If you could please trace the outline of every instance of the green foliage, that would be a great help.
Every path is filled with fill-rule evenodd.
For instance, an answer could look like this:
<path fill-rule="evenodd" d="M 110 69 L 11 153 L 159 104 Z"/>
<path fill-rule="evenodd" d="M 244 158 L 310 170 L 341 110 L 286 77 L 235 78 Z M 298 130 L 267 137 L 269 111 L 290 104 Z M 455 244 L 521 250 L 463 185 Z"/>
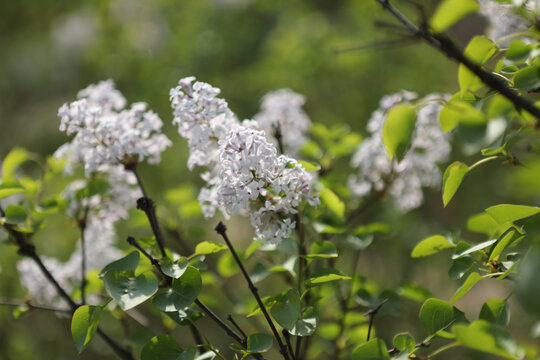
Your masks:
<path fill-rule="evenodd" d="M 141 354 L 141 360 L 188 360 L 190 357 L 181 357 L 184 352 L 171 336 L 167 335 L 160 335 L 152 338 L 143 348 Z M 194 357 L 190 358 L 194 360 Z"/>
<path fill-rule="evenodd" d="M 338 217 L 341 218 L 345 215 L 345 205 L 333 191 L 328 188 L 323 188 L 319 194 L 322 204 L 323 204 Z"/>
<path fill-rule="evenodd" d="M 153 300 L 153 305 L 165 312 L 172 312 L 182 310 L 192 304 L 199 294 L 202 286 L 202 280 L 199 271 L 195 268 L 191 266 L 188 266 L 184 273 L 179 278 L 175 278 L 172 283 L 172 287 L 156 295 Z"/>
<path fill-rule="evenodd" d="M 505 327 L 507 326 L 510 320 L 510 309 L 507 301 L 498 299 L 489 299 L 482 307 L 479 315 L 479 319 L 483 320 Z"/>
<path fill-rule="evenodd" d="M 185 272 L 188 268 L 189 262 L 187 258 L 183 257 L 174 262 L 170 258 L 165 258 L 160 264 L 162 271 L 167 275 L 175 279 L 180 278 Z"/>
<path fill-rule="evenodd" d="M 14 180 L 15 171 L 20 165 L 29 159 L 29 154 L 27 150 L 19 147 L 15 147 L 6 155 L 2 163 L 2 183 L 10 180 Z"/>
<path fill-rule="evenodd" d="M 217 243 L 213 242 L 205 241 L 200 243 L 196 246 L 194 255 L 205 255 L 217 253 L 227 249 L 227 245 Z"/>
<path fill-rule="evenodd" d="M 317 241 L 312 244 L 311 249 L 309 254 L 305 256 L 308 259 L 315 259 L 334 258 L 338 257 L 338 253 L 336 248 L 334 244 L 328 241 Z"/>
<path fill-rule="evenodd" d="M 123 310 L 128 310 L 144 302 L 157 292 L 158 288 L 158 281 L 155 275 L 150 272 L 143 273 L 136 277 L 134 275 L 132 271 L 110 270 L 104 275 L 104 285 L 107 292 L 118 304 Z"/>
<path fill-rule="evenodd" d="M 299 296 L 296 290 L 290 289 L 285 293 L 275 299 L 275 303 L 271 306 L 270 312 L 279 325 L 288 330 L 292 330 L 295 326 L 298 320 L 300 313 L 301 308 L 301 304 Z"/>
<path fill-rule="evenodd" d="M 482 65 L 485 63 L 496 53 L 497 49 L 496 45 L 490 40 L 482 36 L 475 36 L 469 43 L 465 49 L 464 54 L 468 59 L 477 64 Z M 485 86 L 483 82 L 462 64 L 461 64 L 459 68 L 458 76 L 461 93 L 466 93 L 467 91 L 474 92 Z"/>
<path fill-rule="evenodd" d="M 456 161 L 449 166 L 445 171 L 443 177 L 443 185 L 442 189 L 443 193 L 443 203 L 445 207 L 446 207 L 455 194 L 459 188 L 464 177 L 469 171 L 469 167 L 466 165 L 458 161 Z"/>
<path fill-rule="evenodd" d="M 396 334 L 393 339 L 393 344 L 395 348 L 401 352 L 407 351 L 407 352 L 411 353 L 415 348 L 416 343 L 414 338 L 407 332 L 404 333 Z"/>
<path fill-rule="evenodd" d="M 84 305 L 77 308 L 72 317 L 71 324 L 71 333 L 77 349 L 80 352 L 84 351 L 93 338 L 97 330 L 100 320 L 100 316 L 103 309 L 99 306 L 94 306 Z"/>
<path fill-rule="evenodd" d="M 540 207 L 536 207 L 520 205 L 502 204 L 487 208 L 485 211 L 499 224 L 503 224 L 508 222 L 512 222 L 516 221 L 536 215 L 540 213 Z"/>
<path fill-rule="evenodd" d="M 390 159 L 396 157 L 398 161 L 402 160 L 405 154 L 415 127 L 416 119 L 416 109 L 414 106 L 406 105 L 399 105 L 394 107 L 388 112 L 383 129 L 383 141 Z"/>
<path fill-rule="evenodd" d="M 472 272 L 467 278 L 461 286 L 452 297 L 450 301 L 453 302 L 457 301 L 459 299 L 471 290 L 478 281 L 482 280 L 482 276 L 476 272 Z"/>
<path fill-rule="evenodd" d="M 330 268 L 325 268 L 327 269 L 322 269 L 316 272 L 312 275 L 306 280 L 306 286 L 314 286 L 323 284 L 334 281 L 341 280 L 349 280 L 352 278 L 345 275 L 340 271 L 336 269 Z"/>
<path fill-rule="evenodd" d="M 443 32 L 463 18 L 479 9 L 479 3 L 475 0 L 443 0 L 438 6 L 429 23 L 433 31 L 438 33 Z"/>
<path fill-rule="evenodd" d="M 104 277 L 108 271 L 115 270 L 121 271 L 125 270 L 126 271 L 130 271 L 134 272 L 137 267 L 140 259 L 140 255 L 138 251 L 133 251 L 124 257 L 109 264 L 103 268 L 99 275 L 100 278 Z"/>
<path fill-rule="evenodd" d="M 430 335 L 436 334 L 437 332 L 446 328 L 450 325 L 455 322 L 456 319 L 453 306 L 447 302 L 434 298 L 430 298 L 424 302 L 420 310 L 419 316 L 422 323 Z"/>
<path fill-rule="evenodd" d="M 5 209 L 5 214 L 4 221 L 9 224 L 21 224 L 25 222 L 28 216 L 26 211 L 25 208 L 19 205 L 10 205 Z"/>
<path fill-rule="evenodd" d="M 375 360 L 390 359 L 386 345 L 382 339 L 375 338 L 359 346 L 353 351 L 351 360 Z"/>
<path fill-rule="evenodd" d="M 248 353 L 260 353 L 267 352 L 272 347 L 273 341 L 273 337 L 267 334 L 258 333 L 248 336 L 247 341 L 247 349 Z"/>
<path fill-rule="evenodd" d="M 514 342 L 505 331 L 505 330 L 497 325 L 481 320 L 477 320 L 468 325 L 459 324 L 452 327 L 452 331 L 456 336 L 457 341 L 462 345 L 472 349 L 510 359 L 516 359 L 516 347 Z"/>
<path fill-rule="evenodd" d="M 416 245 L 411 254 L 413 258 L 423 257 L 435 254 L 443 250 L 456 247 L 447 237 L 440 235 L 434 235 L 423 240 Z"/>

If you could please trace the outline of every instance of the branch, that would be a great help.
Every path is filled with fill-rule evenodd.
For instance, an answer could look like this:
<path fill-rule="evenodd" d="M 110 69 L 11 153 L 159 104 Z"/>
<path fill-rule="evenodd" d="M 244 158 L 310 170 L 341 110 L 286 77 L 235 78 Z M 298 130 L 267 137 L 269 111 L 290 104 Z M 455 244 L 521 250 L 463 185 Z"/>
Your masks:
<path fill-rule="evenodd" d="M 156 216 L 155 204 L 153 200 L 148 197 L 144 187 L 141 179 L 138 174 L 137 170 L 135 166 L 128 169 L 135 175 L 140 189 L 144 197 L 137 199 L 137 209 L 143 210 L 147 217 L 153 232 L 156 238 L 156 241 L 163 257 L 166 257 L 164 246 L 165 242 Z"/>
<path fill-rule="evenodd" d="M 81 304 L 85 305 L 86 301 L 86 287 L 87 283 L 86 278 L 86 248 L 85 233 L 87 222 L 89 210 L 88 204 L 84 209 L 84 213 L 82 219 L 78 220 L 78 225 L 80 230 L 81 236 L 81 295 Z"/>
<path fill-rule="evenodd" d="M 239 266 L 243 275 L 247 282 L 250 290 L 255 298 L 269 325 L 280 348 L 280 352 L 285 360 L 289 360 L 289 354 L 286 347 L 283 342 L 272 320 L 267 311 L 265 306 L 260 297 L 258 293 L 258 289 L 254 285 L 249 276 L 246 270 L 235 251 L 226 233 L 226 229 L 225 225 L 221 222 L 219 222 L 215 229 L 216 232 L 221 235 L 225 242 L 229 248 L 235 260 Z"/>
<path fill-rule="evenodd" d="M 390 298 L 386 298 L 378 305 L 374 308 L 368 311 L 365 315 L 368 315 L 370 319 L 369 321 L 369 325 L 368 330 L 367 337 L 366 341 L 369 341 L 374 320 L 375 317 L 378 312 L 382 307 L 389 299 Z"/>
<path fill-rule="evenodd" d="M 37 253 L 34 245 L 29 243 L 23 234 L 19 232 L 10 225 L 4 223 L 4 227 L 14 240 L 19 249 L 19 254 L 21 255 L 31 257 L 38 266 L 43 274 L 47 279 L 55 288 L 59 296 L 63 299 L 70 305 L 72 314 L 79 307 L 72 298 L 67 293 L 58 282 L 44 264 Z M 133 355 L 118 344 L 98 327 L 97 332 L 102 339 L 106 342 L 121 359 L 126 360 L 134 360 Z M 0 206 L 0 214 L 5 214 L 4 210 Z"/>
<path fill-rule="evenodd" d="M 25 301 L 21 301 L 2 298 L 0 298 L 0 305 L 7 306 L 12 306 L 16 307 L 25 306 L 29 308 L 27 309 L 34 310 L 39 310 L 55 312 L 66 313 L 72 313 L 72 309 L 67 309 L 55 308 L 43 305 L 34 304 L 29 301 L 30 300 Z"/>
<path fill-rule="evenodd" d="M 496 76 L 486 71 L 479 65 L 473 62 L 464 56 L 463 52 L 448 38 L 443 35 L 437 34 L 433 34 L 426 28 L 420 28 L 412 23 L 412 22 L 391 5 L 389 0 L 375 0 L 386 10 L 390 13 L 414 35 L 423 40 L 428 44 L 458 63 L 463 65 L 478 77 L 487 86 L 496 91 L 513 103 L 517 109 L 523 109 L 533 115 L 537 118 L 536 127 L 540 127 L 540 109 L 535 106 L 532 101 L 522 96 L 517 92 L 506 85 L 505 82 Z"/>
<path fill-rule="evenodd" d="M 245 340 L 239 335 L 229 326 L 222 320 L 209 308 L 197 298 L 194 302 L 197 306 L 219 326 L 232 338 L 237 342 L 243 347 L 247 350 L 247 344 Z M 160 265 L 158 260 L 154 258 L 139 245 L 136 240 L 132 237 L 128 237 L 127 242 L 138 249 L 140 251 L 148 258 L 152 265 L 154 265 L 159 272 L 166 278 L 168 282 L 172 283 L 172 278 L 164 273 Z M 263 356 L 259 354 L 253 354 L 253 356 L 259 360 L 264 360 Z"/>

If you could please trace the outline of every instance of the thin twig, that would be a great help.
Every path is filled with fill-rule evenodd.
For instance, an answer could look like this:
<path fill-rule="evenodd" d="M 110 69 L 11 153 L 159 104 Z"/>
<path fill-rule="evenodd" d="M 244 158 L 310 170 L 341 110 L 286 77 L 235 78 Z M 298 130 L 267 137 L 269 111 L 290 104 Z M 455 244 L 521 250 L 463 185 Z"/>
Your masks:
<path fill-rule="evenodd" d="M 209 308 L 197 298 L 194 302 L 197 306 L 219 326 L 232 338 L 237 342 L 243 347 L 246 348 L 246 341 L 239 335 L 229 326 L 222 320 Z M 142 248 L 132 236 L 127 238 L 128 243 L 135 247 L 145 255 L 149 260 L 168 281 L 170 283 L 172 283 L 172 278 L 164 273 L 159 263 L 159 260 L 156 259 Z M 264 360 L 261 354 L 253 354 L 254 357 L 260 360 Z M 193 334 L 194 338 L 197 335 Z"/>
<path fill-rule="evenodd" d="M 78 221 L 78 225 L 80 230 L 81 238 L 81 298 L 81 303 L 82 305 L 86 304 L 86 287 L 87 283 L 86 278 L 86 248 L 85 233 L 87 222 L 89 210 L 88 204 L 84 209 L 84 213 L 83 218 Z"/>
<path fill-rule="evenodd" d="M 486 71 L 479 65 L 475 63 L 465 56 L 461 50 L 448 38 L 441 34 L 434 34 L 426 27 L 419 28 L 400 12 L 396 8 L 391 5 L 389 0 L 375 0 L 386 10 L 390 13 L 414 35 L 422 39 L 428 44 L 444 54 L 449 58 L 463 65 L 480 79 L 484 84 L 492 89 L 497 91 L 503 96 L 512 102 L 517 109 L 522 109 L 537 117 L 536 128 L 540 127 L 540 109 L 535 106 L 534 103 L 506 85 L 500 78 Z"/>
<path fill-rule="evenodd" d="M 34 310 L 38 310 L 55 312 L 64 313 L 70 313 L 74 312 L 70 309 L 53 308 L 48 306 L 31 303 L 30 301 L 20 301 L 8 299 L 0 298 L 0 305 L 5 306 L 23 307 L 25 306 L 29 308 L 27 309 Z"/>
<path fill-rule="evenodd" d="M 369 341 L 371 333 L 371 331 L 374 321 L 375 316 L 385 303 L 389 301 L 389 298 L 386 298 L 379 304 L 374 308 L 365 313 L 365 315 L 368 315 L 370 320 L 369 321 L 369 325 L 368 330 L 367 337 L 366 341 Z"/>
<path fill-rule="evenodd" d="M 292 345 L 290 339 L 290 335 L 286 328 L 282 330 L 283 337 L 284 337 L 287 344 L 288 349 L 289 349 L 292 360 L 296 360 L 295 354 L 294 354 Z"/>
<path fill-rule="evenodd" d="M 144 197 L 137 199 L 137 209 L 144 211 L 147 217 L 151 227 L 156 239 L 158 246 L 163 257 L 166 257 L 165 246 L 165 242 L 156 215 L 156 210 L 154 201 L 149 197 L 148 197 L 145 189 L 141 179 L 137 171 L 136 166 L 134 166 L 128 169 L 135 175 L 140 189 Z"/>
<path fill-rule="evenodd" d="M 247 336 L 243 330 L 241 328 L 236 322 L 230 313 L 227 317 L 227 320 L 232 323 L 234 327 L 238 330 L 246 341 L 247 341 Z"/>
<path fill-rule="evenodd" d="M 19 232 L 10 225 L 4 223 L 4 227 L 12 237 L 19 249 L 19 254 L 30 257 L 38 266 L 43 274 L 53 286 L 60 297 L 66 301 L 71 306 L 71 312 L 75 312 L 79 305 L 71 298 L 54 277 L 44 264 L 37 253 L 34 245 L 29 243 L 23 234 Z M 124 360 L 134 360 L 133 354 L 123 348 L 98 327 L 97 332 L 102 339 L 111 347 L 118 356 Z M 3 209 L 0 206 L 0 214 L 5 214 Z"/>
<path fill-rule="evenodd" d="M 225 225 L 220 221 L 214 230 L 220 235 L 221 235 L 227 245 L 235 260 L 240 268 L 243 275 L 248 284 L 249 288 L 256 300 L 277 341 L 282 355 L 285 360 L 290 360 L 289 355 L 287 348 L 284 344 L 263 302 L 258 293 L 258 289 L 254 285 L 249 276 L 246 270 L 235 251 L 233 246 L 228 237 L 226 233 L 226 229 Z"/>

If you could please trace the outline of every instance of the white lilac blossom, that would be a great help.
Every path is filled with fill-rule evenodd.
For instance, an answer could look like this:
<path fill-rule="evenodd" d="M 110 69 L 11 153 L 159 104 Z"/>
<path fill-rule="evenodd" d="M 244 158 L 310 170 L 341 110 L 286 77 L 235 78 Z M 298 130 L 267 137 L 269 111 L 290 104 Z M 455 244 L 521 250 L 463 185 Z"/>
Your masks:
<path fill-rule="evenodd" d="M 85 239 L 87 243 L 92 245 L 86 247 L 86 267 L 87 271 L 100 269 L 112 261 L 122 256 L 122 252 L 114 246 L 115 234 L 114 223 L 100 220 L 92 220 L 88 222 L 85 231 Z M 28 293 L 32 300 L 43 304 L 52 305 L 56 304 L 60 298 L 55 288 L 51 286 L 41 270 L 33 260 L 29 258 L 24 258 L 17 263 L 17 268 L 20 274 L 21 284 L 27 289 Z M 64 263 L 53 257 L 44 256 L 40 257 L 44 264 L 61 286 L 68 294 L 73 292 L 76 287 L 80 286 L 81 280 L 81 259 L 80 242 L 69 260 Z M 99 298 L 94 299 L 90 298 L 89 301 L 99 303 Z"/>
<path fill-rule="evenodd" d="M 92 172 L 92 179 L 79 179 L 75 180 L 67 186 L 62 195 L 67 202 L 66 214 L 71 218 L 78 219 L 88 206 L 89 216 L 113 222 L 127 218 L 128 210 L 133 208 L 138 198 L 142 197 L 142 193 L 137 184 L 136 176 L 131 172 L 126 170 L 123 165 L 102 164 L 99 168 L 99 171 Z M 54 153 L 54 157 L 64 161 L 64 173 L 72 176 L 76 169 L 84 167 L 84 161 L 83 154 L 79 153 L 80 148 L 77 143 L 72 141 L 63 145 Z M 106 190 L 98 193 L 89 197 L 81 197 L 77 196 L 79 191 L 87 187 L 90 181 L 97 181 L 105 181 L 107 186 Z"/>
<path fill-rule="evenodd" d="M 87 176 L 96 171 L 101 171 L 100 167 L 104 165 L 114 165 L 134 160 L 141 161 L 146 157 L 150 163 L 158 163 L 162 152 L 171 144 L 170 140 L 161 132 L 162 122 L 158 115 L 147 108 L 147 104 L 142 102 L 132 104 L 130 108 L 125 108 L 126 100 L 119 91 L 115 89 L 113 81 L 109 80 L 90 86 L 78 93 L 78 100 L 60 107 L 58 115 L 61 119 L 60 131 L 65 131 L 68 135 L 75 134 L 71 148 L 79 158 L 83 159 L 85 170 Z"/>
<path fill-rule="evenodd" d="M 171 89 L 170 98 L 174 115 L 173 124 L 177 125 L 179 134 L 188 140 L 190 155 L 188 161 L 188 167 L 191 171 L 195 166 L 212 166 L 218 158 L 218 142 L 232 128 L 239 125 L 239 121 L 229 108 L 226 100 L 217 97 L 221 90 L 206 83 L 195 81 L 195 77 L 188 77 L 180 80 L 178 87 Z"/>
<path fill-rule="evenodd" d="M 317 200 L 310 197 L 311 175 L 302 168 L 295 160 L 284 155 L 278 155 L 275 146 L 268 142 L 263 131 L 259 131 L 241 126 L 230 131 L 226 137 L 220 141 L 220 182 L 217 190 L 218 202 L 224 206 L 228 215 L 240 213 L 248 213 L 252 224 L 255 229 L 257 239 L 273 243 L 279 242 L 283 237 L 288 237 L 296 224 L 288 218 L 282 219 L 284 215 L 296 214 L 298 206 L 301 200 L 306 199 L 316 204 Z"/>
<path fill-rule="evenodd" d="M 296 156 L 300 148 L 304 145 L 307 140 L 305 133 L 311 128 L 311 122 L 309 118 L 302 108 L 305 103 L 305 97 L 296 93 L 289 89 L 282 89 L 269 93 L 264 96 L 261 102 L 261 111 L 253 117 L 258 124 L 260 129 L 264 130 L 267 136 L 273 143 L 277 144 L 274 134 L 279 130 L 283 147 L 284 153 L 290 156 Z"/>
<path fill-rule="evenodd" d="M 296 224 L 288 216 L 295 214 L 301 200 L 305 199 L 316 205 L 318 199 L 310 195 L 312 178 L 295 160 L 284 155 L 279 155 L 275 146 L 268 141 L 269 135 L 264 132 L 259 121 L 247 120 L 240 122 L 228 106 L 226 101 L 218 97 L 220 90 L 206 83 L 195 81 L 195 77 L 189 77 L 180 80 L 178 87 L 171 89 L 170 97 L 174 111 L 174 122 L 178 127 L 179 134 L 188 140 L 190 155 L 187 165 L 191 171 L 196 165 L 208 169 L 201 176 L 207 184 L 200 190 L 199 199 L 205 218 L 212 217 L 218 209 L 227 217 L 234 214 L 249 214 L 251 222 L 255 229 L 255 239 L 276 243 L 289 235 Z M 292 100 L 297 109 L 289 112 L 297 117 L 304 99 L 295 95 Z M 284 127 L 293 125 L 284 122 Z M 288 111 L 281 109 L 281 114 Z M 266 124 L 271 127 L 271 121 Z"/>
<path fill-rule="evenodd" d="M 363 197 L 373 192 L 387 192 L 401 211 L 407 211 L 420 206 L 423 200 L 422 187 L 437 187 L 441 180 L 441 172 L 437 164 L 446 161 L 450 152 L 449 135 L 442 132 L 438 117 L 442 107 L 440 103 L 443 97 L 435 94 L 427 96 L 418 101 L 417 120 L 411 140 L 411 145 L 403 159 L 399 162 L 389 160 L 382 138 L 382 131 L 388 110 L 400 103 L 415 100 L 416 94 L 404 91 L 399 93 L 383 97 L 380 103 L 380 108 L 373 113 L 367 125 L 370 136 L 363 141 L 354 155 L 351 162 L 352 166 L 358 169 L 358 174 L 350 177 L 349 186 L 353 194 L 358 197 Z"/>
<path fill-rule="evenodd" d="M 494 41 L 499 41 L 509 35 L 517 33 L 528 32 L 529 27 L 533 25 L 529 19 L 517 13 L 517 9 L 521 8 L 531 12 L 537 16 L 540 9 L 540 1 L 536 0 L 515 0 L 509 4 L 502 3 L 492 0 L 479 0 L 480 6 L 480 14 L 484 16 L 488 21 L 487 36 Z M 502 42 L 502 46 L 508 46 L 510 39 Z M 530 39 L 524 38 L 523 41 L 530 42 Z"/>

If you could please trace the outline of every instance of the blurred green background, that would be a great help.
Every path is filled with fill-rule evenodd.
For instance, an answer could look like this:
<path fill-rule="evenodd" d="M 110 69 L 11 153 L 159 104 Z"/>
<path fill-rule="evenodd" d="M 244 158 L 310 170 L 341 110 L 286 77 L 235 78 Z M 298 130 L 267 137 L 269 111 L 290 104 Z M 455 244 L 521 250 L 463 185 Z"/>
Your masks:
<path fill-rule="evenodd" d="M 453 92 L 457 90 L 457 66 L 423 44 L 409 42 L 344 53 L 340 50 L 392 40 L 405 33 L 374 24 L 378 20 L 392 22 L 374 1 L 368 0 L 260 0 L 97 0 L 77 1 L 55 0 L 0 1 L 0 160 L 13 146 L 22 146 L 41 155 L 49 154 L 68 139 L 58 129 L 57 108 L 65 102 L 74 100 L 78 90 L 104 79 L 112 78 L 129 102 L 146 101 L 163 119 L 166 132 L 176 145 L 164 152 L 163 163 L 157 168 L 146 166 L 141 169 L 152 194 L 187 181 L 198 181 L 198 174 L 189 172 L 186 167 L 187 147 L 173 127 L 168 92 L 180 78 L 191 75 L 222 89 L 222 95 L 241 119 L 253 116 L 258 110 L 260 98 L 268 91 L 286 87 L 305 95 L 307 99 L 305 109 L 312 121 L 328 124 L 344 123 L 363 135 L 366 122 L 382 96 L 403 89 L 417 92 L 422 96 L 432 92 Z M 426 205 L 404 216 L 378 204 L 366 217 L 365 221 L 386 221 L 395 228 L 391 234 L 381 238 L 361 257 L 360 272 L 385 288 L 392 288 L 406 280 L 418 282 L 439 298 L 448 299 L 457 286 L 446 275 L 450 262 L 448 254 L 413 262 L 408 255 L 415 243 L 427 235 L 461 229 L 472 240 L 482 240 L 466 232 L 464 224 L 467 217 L 499 202 L 539 202 L 536 184 L 540 170 L 537 161 L 517 170 L 490 163 L 470 177 L 448 208 L 443 210 L 439 191 L 426 191 Z M 10 307 L 0 307 L 0 359 L 43 360 L 73 359 L 77 357 L 69 331 L 69 319 L 59 319 L 54 314 L 34 311 L 15 321 Z M 14 281 L 17 277 L 15 265 L 19 257 L 13 247 L 1 246 L 0 251 L 0 297 L 24 299 L 25 291 Z M 388 341 L 395 332 L 410 330 L 419 339 L 425 335 L 416 318 L 420 304 L 405 303 L 407 311 L 399 317 L 383 316 L 377 320 L 378 330 Z M 496 281 L 475 290 L 457 304 L 471 317 L 476 317 L 483 302 L 488 298 L 506 296 L 510 287 Z M 518 304 L 513 304 L 514 315 L 510 329 L 518 339 L 527 337 L 533 320 L 522 314 Z M 63 244 L 61 236 L 66 233 L 76 237 L 74 229 L 58 228 L 37 239 L 50 245 L 37 244 L 45 251 Z M 101 340 L 97 339 L 79 359 L 114 359 Z M 477 18 L 465 24 L 464 31 L 454 33 L 462 45 L 476 31 L 482 31 L 482 20 Z M 205 322 L 213 339 L 226 350 L 228 341 L 211 323 Z M 245 290 L 235 277 L 226 284 L 235 297 L 244 296 Z M 121 334 L 121 326 L 113 320 L 103 326 L 113 333 Z M 181 343 L 189 343 L 191 337 L 181 329 L 174 332 Z M 223 315 L 233 311 L 229 303 L 216 310 Z M 454 156 L 468 163 L 475 161 L 456 151 Z M 414 17 L 414 10 L 402 1 L 404 11 Z M 437 2 L 425 0 L 424 4 L 429 12 Z M 263 282 L 262 294 L 272 284 Z M 207 239 L 216 240 L 213 233 L 208 232 Z"/>

